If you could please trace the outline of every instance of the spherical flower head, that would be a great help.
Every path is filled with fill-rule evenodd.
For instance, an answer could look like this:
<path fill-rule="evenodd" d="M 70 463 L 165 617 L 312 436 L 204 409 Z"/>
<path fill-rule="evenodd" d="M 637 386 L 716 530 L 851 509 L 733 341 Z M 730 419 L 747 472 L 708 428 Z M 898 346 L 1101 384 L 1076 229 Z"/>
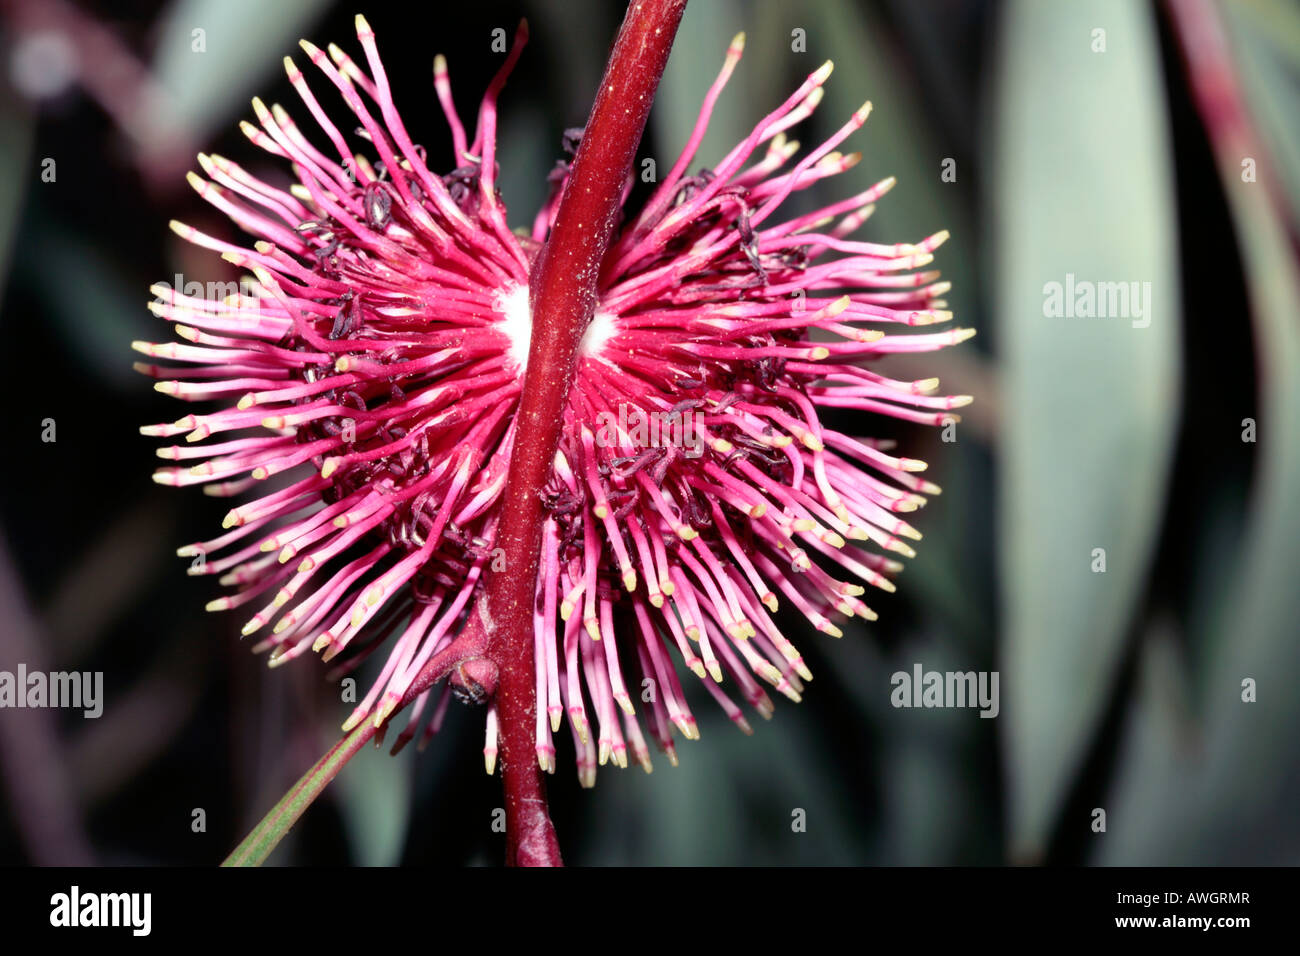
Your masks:
<path fill-rule="evenodd" d="M 741 57 L 743 36 L 734 40 L 683 152 L 640 211 L 626 214 L 601 269 L 599 306 L 583 340 L 549 485 L 534 613 L 537 761 L 555 771 L 554 735 L 568 721 L 584 786 L 604 763 L 651 765 L 647 733 L 675 764 L 673 735 L 699 737 L 677 667 L 680 661 L 744 732 L 751 729 L 734 693 L 766 719 L 774 710 L 769 688 L 797 702 L 811 673 L 772 615 L 786 601 L 822 632 L 838 637 L 844 617 L 876 618 L 862 598 L 868 586 L 886 590 L 919 533 L 904 518 L 940 489 L 918 476 L 925 463 L 889 454 L 890 442 L 850 436 L 825 426 L 820 410 L 840 408 L 941 425 L 968 397 L 935 395 L 938 380 L 896 381 L 870 370 L 871 360 L 891 353 L 930 351 L 968 338 L 970 330 L 914 333 L 910 327 L 948 322 L 937 272 L 926 270 L 946 232 L 915 243 L 881 245 L 850 239 L 894 179 L 793 220 L 776 215 L 789 195 L 851 168 L 859 157 L 836 149 L 869 115 L 865 105 L 824 144 L 803 155 L 785 133 L 816 109 L 831 68 L 823 65 L 716 165 L 688 175 L 716 100 Z M 496 185 L 496 100 L 527 38 L 524 27 L 482 100 L 472 141 L 453 105 L 445 60 L 434 61 L 434 85 L 451 131 L 453 158 L 438 175 L 402 126 L 369 25 L 357 18 L 368 73 L 338 47 L 302 49 L 360 124 L 351 138 L 342 133 L 292 60 L 284 60 L 290 81 L 336 155 L 319 152 L 282 108 L 252 101 L 258 124 L 242 124 L 252 143 L 290 163 L 297 182 L 285 192 L 222 157 L 201 155 L 193 188 L 259 240 L 246 249 L 174 223 L 176 232 L 252 273 L 245 293 L 214 302 L 157 286 L 154 312 L 172 323 L 183 344 L 136 344 L 140 351 L 184 366 L 139 365 L 168 395 L 221 408 L 142 430 L 186 441 L 160 450 L 159 482 L 249 499 L 228 512 L 224 535 L 180 549 L 203 559 L 191 568 L 235 589 L 208 608 L 240 610 L 274 666 L 314 649 L 346 674 L 379 649 L 387 655 L 378 678 L 346 724 L 386 724 L 426 663 L 464 628 L 491 573 L 506 573 L 494 544 L 530 339 L 529 267 L 553 226 L 568 164 L 552 173 L 552 195 L 527 230 L 511 231 Z M 451 687 L 421 691 L 395 749 L 440 727 Z M 485 756 L 490 773 L 496 756 L 497 712 L 489 702 Z"/>

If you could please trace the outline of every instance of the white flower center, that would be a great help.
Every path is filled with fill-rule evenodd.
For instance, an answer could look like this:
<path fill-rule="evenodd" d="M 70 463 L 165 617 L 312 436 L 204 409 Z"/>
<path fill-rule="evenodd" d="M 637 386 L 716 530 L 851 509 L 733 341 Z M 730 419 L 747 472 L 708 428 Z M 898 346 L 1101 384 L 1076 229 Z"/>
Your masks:
<path fill-rule="evenodd" d="M 499 327 L 510 339 L 510 357 L 522 371 L 526 367 L 530 348 L 532 325 L 528 286 L 517 284 L 504 289 L 498 296 L 495 304 L 496 310 L 503 317 Z M 614 315 L 606 311 L 597 311 L 585 332 L 579 347 L 579 357 L 586 357 L 598 354 L 617 330 Z"/>
<path fill-rule="evenodd" d="M 504 316 L 500 327 L 510 340 L 510 355 L 521 371 L 526 367 L 530 346 L 532 323 L 529 302 L 529 291 L 527 285 L 517 284 L 502 291 L 498 297 L 496 304 L 497 311 Z"/>
<path fill-rule="evenodd" d="M 607 342 L 616 332 L 615 316 L 609 312 L 598 310 L 585 331 L 579 350 L 580 357 L 597 356 L 604 348 Z"/>

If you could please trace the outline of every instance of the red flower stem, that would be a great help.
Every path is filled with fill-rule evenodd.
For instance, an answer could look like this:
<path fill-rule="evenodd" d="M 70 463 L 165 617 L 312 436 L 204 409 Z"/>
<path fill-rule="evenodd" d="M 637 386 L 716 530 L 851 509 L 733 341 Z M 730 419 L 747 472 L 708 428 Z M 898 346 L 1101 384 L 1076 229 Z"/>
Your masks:
<path fill-rule="evenodd" d="M 530 282 L 532 332 L 496 546 L 502 549 L 503 571 L 491 576 L 479 612 L 487 629 L 487 657 L 498 666 L 496 694 L 507 829 L 507 863 L 511 865 L 561 865 L 560 853 L 547 808 L 545 784 L 535 753 L 534 607 L 544 514 L 540 495 L 550 478 L 580 341 L 597 307 L 599 270 L 617 223 L 621 197 L 687 0 L 632 0 L 617 38 L 559 205 L 553 228 L 533 267 Z"/>
<path fill-rule="evenodd" d="M 536 259 L 530 284 L 533 327 L 508 477 L 503 493 L 504 509 L 496 543 L 504 552 L 503 572 L 490 577 L 485 594 L 460 635 L 425 665 L 393 713 L 400 712 L 431 685 L 454 671 L 461 684 L 494 682 L 500 729 L 500 753 L 507 813 L 507 863 L 513 865 L 562 865 L 561 856 L 547 808 L 544 780 L 534 752 L 535 689 L 533 616 L 543 516 L 540 496 L 550 477 L 579 345 L 598 303 L 598 273 L 617 223 L 620 199 L 687 0 L 633 0 L 614 46 L 548 240 Z M 313 766 L 224 861 L 225 866 L 260 865 L 347 762 L 376 734 L 374 722 L 364 720 Z"/>

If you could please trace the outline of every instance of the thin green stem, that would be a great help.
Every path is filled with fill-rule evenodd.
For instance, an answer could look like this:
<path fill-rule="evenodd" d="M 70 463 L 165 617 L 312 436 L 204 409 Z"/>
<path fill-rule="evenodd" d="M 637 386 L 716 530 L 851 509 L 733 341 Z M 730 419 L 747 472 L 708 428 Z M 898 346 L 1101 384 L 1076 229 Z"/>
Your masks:
<path fill-rule="evenodd" d="M 374 736 L 376 730 L 372 721 L 366 720 L 338 742 L 297 782 L 223 862 L 222 867 L 249 866 L 261 865 L 312 803 L 352 757 Z"/>
<path fill-rule="evenodd" d="M 374 721 L 367 719 L 340 740 L 297 782 L 223 862 L 221 866 L 257 866 L 262 864 L 307 809 L 347 763 L 377 733 Z M 389 720 L 412 702 L 434 683 L 447 675 L 458 663 L 479 653 L 482 646 L 481 632 L 476 628 L 470 627 L 450 645 L 433 656 L 422 669 Z"/>

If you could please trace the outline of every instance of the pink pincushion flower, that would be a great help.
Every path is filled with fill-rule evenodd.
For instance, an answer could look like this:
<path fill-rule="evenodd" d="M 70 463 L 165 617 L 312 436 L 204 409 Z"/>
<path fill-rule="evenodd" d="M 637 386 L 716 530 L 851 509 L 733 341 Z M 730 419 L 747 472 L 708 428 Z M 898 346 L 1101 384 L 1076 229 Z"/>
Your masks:
<path fill-rule="evenodd" d="M 554 735 L 567 715 L 584 786 L 607 760 L 651 766 L 646 730 L 675 763 L 672 725 L 687 739 L 699 736 L 675 663 L 679 658 L 743 731 L 750 729 L 728 686 L 766 718 L 774 708 L 763 684 L 796 701 L 811 673 L 771 615 L 786 600 L 822 631 L 839 637 L 839 616 L 876 617 L 861 599 L 866 585 L 888 590 L 916 531 L 902 518 L 939 489 L 916 475 L 925 463 L 886 454 L 887 442 L 851 437 L 822 425 L 818 408 L 840 407 L 938 425 L 969 398 L 933 396 L 938 381 L 896 382 L 864 367 L 882 354 L 933 350 L 968 338 L 970 330 L 886 334 L 882 328 L 947 322 L 938 273 L 924 269 L 946 232 L 916 244 L 878 245 L 849 239 L 893 179 L 811 214 L 780 222 L 775 216 L 786 197 L 856 164 L 835 148 L 867 119 L 866 105 L 826 142 L 783 172 L 799 148 L 784 133 L 816 109 L 831 64 L 818 70 L 713 168 L 686 175 L 716 100 L 742 54 L 737 37 L 685 149 L 640 213 L 625 222 L 604 262 L 599 308 L 584 340 L 549 486 L 534 618 L 538 763 L 555 770 Z M 358 119 L 373 160 L 356 154 L 288 57 L 288 78 L 338 155 L 321 154 L 280 107 L 253 103 L 260 127 L 242 124 L 253 143 L 290 162 L 298 181 L 286 193 L 220 156 L 198 157 L 209 180 L 190 174 L 195 190 L 260 240 L 247 250 L 175 223 L 177 233 L 253 272 L 253 293 L 210 302 L 160 287 L 153 308 L 190 344 L 136 345 L 186 368 L 140 365 L 162 391 L 188 401 L 225 401 L 225 408 L 142 430 L 187 439 L 158 453 L 179 463 L 155 474 L 164 485 L 200 484 L 217 497 L 261 493 L 228 513 L 224 535 L 180 549 L 236 590 L 208 607 L 241 610 L 275 666 L 313 649 L 350 671 L 381 647 L 388 653 L 379 678 L 344 727 L 388 720 L 426 662 L 459 633 L 497 556 L 493 546 L 530 333 L 529 265 L 553 224 L 563 178 L 525 236 L 511 231 L 496 186 L 496 100 L 525 42 L 525 29 L 482 100 L 472 141 L 456 113 L 441 56 L 433 80 L 454 140 L 450 173 L 434 174 L 400 122 L 370 28 L 357 18 L 369 76 L 339 48 L 302 47 Z M 449 698 L 446 684 L 433 707 L 423 691 L 397 744 L 438 729 Z M 485 753 L 490 772 L 496 751 L 497 715 L 489 704 Z"/>

